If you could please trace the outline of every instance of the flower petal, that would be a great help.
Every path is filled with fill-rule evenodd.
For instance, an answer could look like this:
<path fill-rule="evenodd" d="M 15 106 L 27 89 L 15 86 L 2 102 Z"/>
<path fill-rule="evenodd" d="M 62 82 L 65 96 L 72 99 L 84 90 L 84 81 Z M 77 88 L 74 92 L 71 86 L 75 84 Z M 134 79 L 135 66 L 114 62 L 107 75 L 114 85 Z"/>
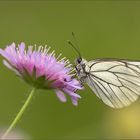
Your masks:
<path fill-rule="evenodd" d="M 81 96 L 68 89 L 64 88 L 64 90 L 67 94 L 68 92 L 68 95 L 73 96 L 71 97 L 81 98 Z"/>
<path fill-rule="evenodd" d="M 71 98 L 73 105 L 77 106 L 78 104 L 78 98 L 74 97 L 71 97 Z"/>
<path fill-rule="evenodd" d="M 22 56 L 24 53 L 25 47 L 25 43 L 22 42 L 19 46 L 19 51 Z"/>
<path fill-rule="evenodd" d="M 5 60 L 3 60 L 3 64 L 8 68 L 15 72 L 16 74 L 20 76 L 20 73 L 15 69 Z"/>
<path fill-rule="evenodd" d="M 67 101 L 66 97 L 63 92 L 59 90 L 55 90 L 56 92 L 56 94 L 59 100 L 63 102 L 66 102 Z"/>

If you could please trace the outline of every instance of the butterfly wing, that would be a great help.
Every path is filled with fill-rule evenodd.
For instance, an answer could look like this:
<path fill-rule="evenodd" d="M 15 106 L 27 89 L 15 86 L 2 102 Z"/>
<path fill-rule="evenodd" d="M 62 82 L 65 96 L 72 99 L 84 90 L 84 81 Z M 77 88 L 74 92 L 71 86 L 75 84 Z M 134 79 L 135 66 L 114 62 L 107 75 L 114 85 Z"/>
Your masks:
<path fill-rule="evenodd" d="M 137 100 L 137 99 L 140 94 L 140 61 L 117 60 L 114 59 L 96 59 L 98 60 L 90 61 L 87 64 L 89 68 L 90 68 L 89 73 L 85 81 L 88 85 L 99 98 L 106 104 L 113 108 L 121 108 L 129 105 L 135 101 Z"/>

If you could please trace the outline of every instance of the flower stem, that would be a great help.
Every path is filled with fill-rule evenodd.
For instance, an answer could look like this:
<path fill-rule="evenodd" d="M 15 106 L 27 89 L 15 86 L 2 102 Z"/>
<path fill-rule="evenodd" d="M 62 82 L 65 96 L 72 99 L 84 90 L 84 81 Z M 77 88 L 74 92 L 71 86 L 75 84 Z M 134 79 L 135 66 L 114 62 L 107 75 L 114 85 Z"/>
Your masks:
<path fill-rule="evenodd" d="M 5 132 L 1 138 L 1 139 L 5 139 L 6 137 L 15 126 L 16 125 L 18 121 L 21 117 L 29 104 L 30 103 L 32 98 L 34 94 L 35 89 L 33 88 L 30 93 L 27 99 L 20 110 L 11 124 Z"/>

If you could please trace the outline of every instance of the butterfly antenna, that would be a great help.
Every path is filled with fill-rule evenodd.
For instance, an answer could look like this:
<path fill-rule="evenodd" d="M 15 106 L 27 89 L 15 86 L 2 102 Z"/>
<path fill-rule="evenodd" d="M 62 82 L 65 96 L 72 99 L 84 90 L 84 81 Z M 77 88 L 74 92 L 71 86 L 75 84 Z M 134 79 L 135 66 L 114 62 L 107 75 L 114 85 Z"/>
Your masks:
<path fill-rule="evenodd" d="M 76 45 L 77 48 L 80 53 L 80 50 L 77 39 L 76 38 L 74 32 L 72 32 L 72 36 Z"/>
<path fill-rule="evenodd" d="M 75 46 L 73 44 L 70 40 L 68 40 L 68 44 L 71 45 L 71 46 L 78 54 L 81 59 L 81 55 L 79 49 Z"/>

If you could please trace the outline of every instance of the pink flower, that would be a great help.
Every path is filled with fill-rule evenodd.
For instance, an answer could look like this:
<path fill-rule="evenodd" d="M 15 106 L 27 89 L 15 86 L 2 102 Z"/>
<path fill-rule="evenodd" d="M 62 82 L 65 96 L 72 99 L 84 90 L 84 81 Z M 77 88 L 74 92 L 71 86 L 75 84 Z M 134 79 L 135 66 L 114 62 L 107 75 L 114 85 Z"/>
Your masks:
<path fill-rule="evenodd" d="M 75 93 L 77 89 L 82 89 L 82 87 L 78 80 L 72 78 L 72 73 L 73 67 L 72 69 L 71 65 L 68 60 L 65 60 L 65 58 L 59 59 L 60 55 L 56 58 L 55 59 L 55 54 L 53 50 L 51 53 L 47 53 L 50 49 L 50 47 L 46 48 L 47 47 L 43 48 L 41 45 L 37 50 L 30 46 L 29 45 L 28 49 L 25 49 L 25 44 L 21 43 L 17 48 L 14 42 L 11 45 L 7 46 L 4 50 L 0 48 L 0 54 L 7 60 L 3 60 L 4 65 L 8 67 L 8 68 L 12 70 L 25 81 L 29 84 L 37 89 L 51 89 L 55 90 L 57 96 L 62 102 L 66 102 L 66 97 L 64 94 L 64 92 L 70 96 L 74 105 L 78 105 L 78 99 L 82 97 Z"/>

